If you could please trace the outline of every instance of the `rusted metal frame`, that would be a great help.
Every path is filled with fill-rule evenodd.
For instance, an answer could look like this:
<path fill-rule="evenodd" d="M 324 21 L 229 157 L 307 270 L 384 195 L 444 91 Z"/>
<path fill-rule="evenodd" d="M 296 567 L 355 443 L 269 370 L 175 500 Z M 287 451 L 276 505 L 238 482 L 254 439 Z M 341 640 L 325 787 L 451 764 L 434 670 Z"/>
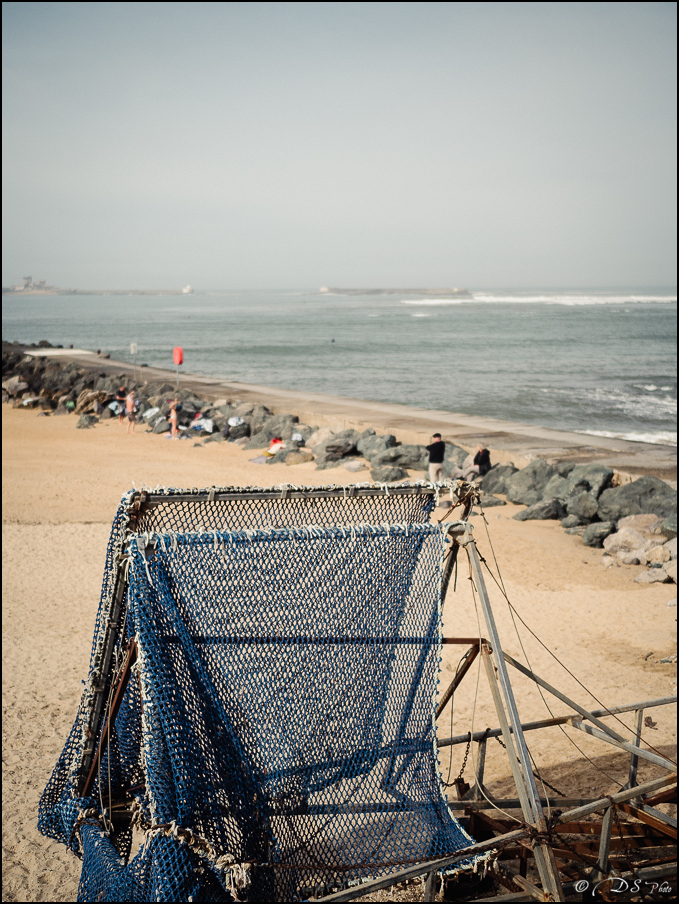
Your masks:
<path fill-rule="evenodd" d="M 671 838 L 676 841 L 677 837 L 677 820 L 650 807 L 639 807 L 628 803 L 620 804 L 620 809 L 659 832 Z"/>
<path fill-rule="evenodd" d="M 628 742 L 611 737 L 609 733 L 600 731 L 596 728 L 583 722 L 576 718 L 571 717 L 567 724 L 593 737 L 595 737 L 623 750 L 664 768 L 671 772 L 676 769 L 676 764 L 662 756 L 646 750 Z"/>
<path fill-rule="evenodd" d="M 676 789 L 667 789 L 649 796 L 644 799 L 644 804 L 651 807 L 655 806 L 656 804 L 669 802 L 673 803 L 677 803 L 677 796 Z"/>
<path fill-rule="evenodd" d="M 395 872 L 387 876 L 333 893 L 318 900 L 329 902 L 343 902 L 360 898 L 379 890 L 433 871 L 439 871 L 471 857 L 511 845 L 527 837 L 528 831 L 524 828 L 520 828 L 498 837 L 474 844 L 451 855 L 431 861 L 425 861 Z M 631 799 L 636 796 L 656 792 L 676 782 L 676 775 L 670 777 L 666 776 L 649 781 L 633 789 L 627 789 L 607 798 L 602 798 L 575 809 L 564 812 L 556 820 L 557 824 L 578 821 L 592 813 L 606 809 L 611 802 L 620 803 Z M 656 868 L 664 871 L 656 875 L 669 875 L 667 866 Z M 569 892 L 573 891 L 573 887 L 566 885 L 565 890 Z"/>
<path fill-rule="evenodd" d="M 469 670 L 479 652 L 479 644 L 477 639 L 476 643 L 470 647 L 466 654 L 462 665 L 454 677 L 441 699 L 436 710 L 435 718 L 438 719 L 455 692 L 457 688 Z M 451 642 L 444 640 L 443 643 Z"/>
<path fill-rule="evenodd" d="M 609 714 L 616 714 L 635 711 L 640 707 L 647 708 L 674 703 L 678 701 L 676 697 L 666 697 L 637 703 L 595 710 L 591 714 L 600 718 Z M 531 722 L 522 723 L 522 728 L 524 732 L 565 724 L 575 716 L 569 715 Z M 451 738 L 438 740 L 438 746 L 451 746 L 466 743 L 469 739 L 469 733 L 455 736 Z M 478 741 L 484 736 L 489 738 L 501 736 L 501 729 L 496 728 L 483 731 L 475 732 L 472 737 L 472 741 Z"/>
<path fill-rule="evenodd" d="M 485 769 L 485 764 L 487 744 L 487 740 L 484 738 L 477 742 L 478 746 L 478 751 L 475 763 L 475 783 L 463 796 L 462 800 L 484 800 L 486 796 L 490 796 L 486 790 L 483 781 Z"/>
<path fill-rule="evenodd" d="M 82 796 L 91 770 L 105 703 L 105 697 L 108 689 L 111 665 L 118 640 L 128 583 L 129 556 L 124 552 L 117 562 L 109 616 L 106 622 L 103 648 L 101 660 L 91 678 L 93 686 L 93 698 L 86 730 L 86 741 L 82 754 L 78 774 L 78 794 Z"/>
<path fill-rule="evenodd" d="M 100 740 L 87 777 L 81 792 L 82 796 L 86 797 L 91 789 L 102 758 L 110 738 L 110 734 L 122 702 L 124 693 L 127 687 L 132 667 L 137 659 L 137 644 L 133 637 L 128 646 L 125 660 L 112 701 L 111 709 L 101 734 Z"/>
<path fill-rule="evenodd" d="M 493 654 L 493 662 L 488 645 L 483 645 L 482 653 L 501 724 L 507 727 L 503 732 L 509 759 L 523 806 L 524 820 L 534 825 L 540 835 L 547 836 L 547 826 L 533 772 L 517 708 L 489 598 L 487 592 L 476 547 L 467 527 L 463 541 L 468 554 Z M 534 855 L 544 890 L 555 901 L 563 900 L 563 892 L 556 862 L 548 844 L 539 841 L 534 848 Z M 515 744 L 521 766 L 520 772 L 516 768 L 514 750 Z M 504 712 L 506 706 L 513 732 L 509 732 Z M 497 705 L 500 686 L 504 705 Z"/>

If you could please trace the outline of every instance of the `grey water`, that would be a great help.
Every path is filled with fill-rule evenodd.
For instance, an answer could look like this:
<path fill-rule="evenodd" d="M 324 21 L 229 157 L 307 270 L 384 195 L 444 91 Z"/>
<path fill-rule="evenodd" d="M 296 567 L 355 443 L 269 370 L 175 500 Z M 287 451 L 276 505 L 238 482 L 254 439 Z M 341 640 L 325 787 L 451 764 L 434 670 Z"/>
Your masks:
<path fill-rule="evenodd" d="M 3 340 L 30 343 L 45 339 L 52 343 L 105 351 L 113 358 L 132 362 L 131 343 L 138 343 L 137 362 L 172 369 L 172 348 L 180 345 L 184 351 L 184 371 L 251 383 L 500 418 L 561 429 L 663 444 L 676 444 L 676 289 L 570 289 L 474 290 L 468 299 L 396 295 L 340 296 L 313 291 L 211 292 L 174 296 L 3 296 Z"/>

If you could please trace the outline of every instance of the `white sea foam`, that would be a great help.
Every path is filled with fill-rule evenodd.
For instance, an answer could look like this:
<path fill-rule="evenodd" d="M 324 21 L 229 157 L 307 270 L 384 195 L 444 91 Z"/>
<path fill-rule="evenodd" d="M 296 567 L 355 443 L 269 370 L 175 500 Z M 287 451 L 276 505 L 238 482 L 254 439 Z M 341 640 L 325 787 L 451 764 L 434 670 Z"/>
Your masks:
<path fill-rule="evenodd" d="M 414 313 L 409 316 L 416 318 L 428 318 L 432 316 L 432 314 L 428 313 Z"/>
<path fill-rule="evenodd" d="M 628 433 L 619 433 L 607 431 L 589 430 L 576 431 L 584 434 L 624 440 L 635 442 L 641 442 L 650 444 L 671 445 L 677 446 L 677 432 L 639 433 L 634 432 Z"/>
<path fill-rule="evenodd" d="M 635 388 L 643 389 L 647 391 L 652 392 L 658 389 L 657 385 L 653 384 L 633 384 Z"/>
<path fill-rule="evenodd" d="M 556 292 L 552 294 L 533 295 L 529 294 L 525 295 L 515 294 L 508 295 L 498 294 L 472 293 L 473 301 L 489 303 L 534 303 L 555 304 L 571 306 L 582 305 L 616 305 L 630 303 L 676 303 L 677 295 L 598 295 L 594 294 L 588 295 L 560 294 Z"/>
<path fill-rule="evenodd" d="M 402 304 L 418 306 L 441 306 L 458 305 L 465 302 L 469 303 L 472 299 L 439 298 L 438 298 L 434 299 L 423 299 L 401 300 Z"/>

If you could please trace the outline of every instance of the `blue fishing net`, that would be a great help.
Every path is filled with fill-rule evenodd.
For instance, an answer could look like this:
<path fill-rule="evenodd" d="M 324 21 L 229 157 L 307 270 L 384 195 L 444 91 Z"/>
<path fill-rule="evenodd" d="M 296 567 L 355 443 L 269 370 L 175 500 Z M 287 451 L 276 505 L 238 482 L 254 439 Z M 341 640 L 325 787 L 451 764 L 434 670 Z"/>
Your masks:
<path fill-rule="evenodd" d="M 303 899 L 459 850 L 472 843 L 446 806 L 438 767 L 434 712 L 441 643 L 440 583 L 445 536 L 442 526 L 426 523 L 433 501 L 430 495 L 400 523 L 364 524 L 358 520 L 362 505 L 354 499 L 354 518 L 345 503 L 344 524 L 291 524 L 292 514 L 267 513 L 268 526 L 253 526 L 254 517 L 228 517 L 237 528 L 215 527 L 225 516 L 206 508 L 199 530 L 177 530 L 177 507 L 151 530 L 125 532 L 129 569 L 125 616 L 116 663 L 119 673 L 124 645 L 134 639 L 137 655 L 89 796 L 78 797 L 78 753 L 84 743 L 88 691 L 68 742 L 41 802 L 40 831 L 66 842 L 84 859 L 78 900 L 232 900 L 287 901 Z M 95 636 L 94 671 L 101 646 Z M 405 514 L 394 502 L 388 514 Z M 102 599 L 111 598 L 107 578 Z M 106 618 L 98 616 L 97 628 L 101 633 Z"/>

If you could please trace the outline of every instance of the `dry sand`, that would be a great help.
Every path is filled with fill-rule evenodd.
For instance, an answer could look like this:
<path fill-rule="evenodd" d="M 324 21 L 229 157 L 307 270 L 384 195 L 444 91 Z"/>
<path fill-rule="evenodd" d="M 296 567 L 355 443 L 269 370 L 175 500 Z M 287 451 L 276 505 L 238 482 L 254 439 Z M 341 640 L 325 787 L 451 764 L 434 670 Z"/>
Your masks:
<path fill-rule="evenodd" d="M 40 836 L 36 827 L 38 800 L 70 729 L 86 674 L 109 527 L 122 493 L 134 485 L 200 487 L 215 485 L 348 484 L 368 477 L 367 472 L 315 471 L 313 464 L 264 466 L 248 462 L 256 454 L 227 443 L 197 448 L 190 442 L 174 442 L 143 432 L 128 436 L 115 419 L 90 430 L 75 430 L 75 417 L 42 417 L 3 406 L 3 901 L 72 901 L 76 896 L 80 863 L 62 846 Z M 638 568 L 603 569 L 600 551 L 585 548 L 578 537 L 566 535 L 556 522 L 514 522 L 515 505 L 487 510 L 490 535 L 508 594 L 519 613 L 545 644 L 606 705 L 629 703 L 676 694 L 675 666 L 659 661 L 675 651 L 676 609 L 666 605 L 677 594 L 675 585 L 637 585 L 632 580 Z M 545 778 L 569 796 L 598 796 L 616 789 L 628 777 L 626 756 L 571 729 L 554 728 L 526 736 Z M 456 695 L 454 735 L 497 725 L 485 678 L 474 666 Z M 455 593 L 449 593 L 445 613 L 445 636 L 476 636 L 479 631 L 466 568 L 460 566 Z M 585 706 L 599 706 L 519 624 L 526 653 L 533 669 Z M 657 725 L 645 732 L 648 741 L 670 758 L 675 756 L 674 711 L 664 707 L 649 711 Z M 489 743 L 486 778 L 490 788 L 499 796 L 512 793 L 505 755 L 499 744 Z M 514 687 L 523 721 L 550 716 L 534 686 L 517 676 Z M 525 661 L 507 606 L 488 582 L 505 650 Z M 446 646 L 442 667 L 442 688 L 448 683 L 465 648 Z M 481 517 L 473 518 L 480 553 L 494 561 Z M 459 771 L 465 746 L 454 748 L 451 778 Z M 640 765 L 641 781 L 662 772 L 654 766 Z M 449 737 L 450 715 L 447 710 L 440 723 L 440 737 Z M 424 435 L 398 433 L 403 441 L 424 441 Z M 568 708 L 550 698 L 553 714 L 563 714 Z M 567 738 L 572 737 L 593 762 L 586 762 Z M 441 756 L 444 777 L 448 775 L 449 758 Z M 621 718 L 631 726 L 631 714 Z"/>

